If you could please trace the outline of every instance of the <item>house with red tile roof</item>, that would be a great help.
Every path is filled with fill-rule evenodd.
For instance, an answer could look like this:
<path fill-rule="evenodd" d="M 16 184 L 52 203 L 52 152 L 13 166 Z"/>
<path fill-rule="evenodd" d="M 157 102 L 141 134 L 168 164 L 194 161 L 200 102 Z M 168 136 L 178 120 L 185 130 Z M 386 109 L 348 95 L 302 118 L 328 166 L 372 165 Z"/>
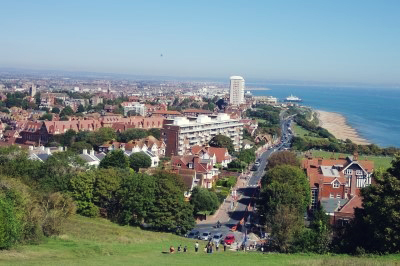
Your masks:
<path fill-rule="evenodd" d="M 308 178 L 311 190 L 311 202 L 310 211 L 315 210 L 320 204 L 331 217 L 331 222 L 335 221 L 335 217 L 336 213 L 346 213 L 350 218 L 353 213 L 353 206 L 358 201 L 353 199 L 360 196 L 360 190 L 364 187 L 369 186 L 372 182 L 372 174 L 374 170 L 374 162 L 367 160 L 359 160 L 357 152 L 354 156 L 349 156 L 346 158 L 333 159 L 311 158 L 304 159 L 302 163 Z"/>
<path fill-rule="evenodd" d="M 223 167 L 227 167 L 227 164 L 231 162 L 232 158 L 230 154 L 228 153 L 228 149 L 226 148 L 211 147 L 207 145 L 202 146 L 198 145 L 194 145 L 196 146 L 191 147 L 191 154 L 194 155 L 198 155 L 203 159 L 211 159 L 213 163 L 213 165 L 217 164 L 221 164 Z"/>
<path fill-rule="evenodd" d="M 212 188 L 213 183 L 215 182 L 218 176 L 218 169 L 213 167 L 213 163 L 211 159 L 203 159 L 198 156 L 200 155 L 185 155 L 181 156 L 172 156 L 171 161 L 172 166 L 173 170 L 186 169 L 191 169 L 197 171 L 195 172 L 202 175 L 201 183 L 202 187 L 208 188 Z"/>

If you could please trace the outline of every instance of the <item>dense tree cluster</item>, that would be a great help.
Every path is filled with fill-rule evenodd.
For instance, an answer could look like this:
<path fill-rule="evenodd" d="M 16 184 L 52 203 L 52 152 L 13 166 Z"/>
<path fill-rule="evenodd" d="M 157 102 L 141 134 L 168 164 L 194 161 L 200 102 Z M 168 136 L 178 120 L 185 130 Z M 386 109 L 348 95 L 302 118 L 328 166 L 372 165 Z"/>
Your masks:
<path fill-rule="evenodd" d="M 232 154 L 235 152 L 233 142 L 229 137 L 222 135 L 216 135 L 209 141 L 209 145 L 212 147 L 225 148 L 227 148 L 229 153 Z"/>

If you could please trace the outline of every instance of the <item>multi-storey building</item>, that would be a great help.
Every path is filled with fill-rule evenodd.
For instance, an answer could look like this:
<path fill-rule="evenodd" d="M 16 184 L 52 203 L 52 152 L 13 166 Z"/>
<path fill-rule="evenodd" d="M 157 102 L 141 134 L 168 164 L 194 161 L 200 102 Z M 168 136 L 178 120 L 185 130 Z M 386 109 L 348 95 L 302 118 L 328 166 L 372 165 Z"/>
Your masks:
<path fill-rule="evenodd" d="M 145 104 L 142 104 L 138 102 L 124 102 L 121 104 L 124 110 L 124 115 L 127 116 L 130 111 L 132 111 L 137 115 L 146 116 L 147 112 L 146 113 L 146 108 Z"/>
<path fill-rule="evenodd" d="M 205 145 L 215 136 L 220 134 L 229 137 L 233 142 L 234 147 L 236 151 L 239 151 L 241 147 L 243 138 L 243 124 L 237 119 L 230 119 L 229 115 L 224 113 L 220 113 L 216 116 L 199 115 L 197 118 L 183 117 L 177 117 L 172 120 L 166 120 L 162 130 L 162 135 L 167 146 L 166 149 L 166 156 L 188 154 L 192 146 L 199 145 Z"/>
<path fill-rule="evenodd" d="M 331 221 L 335 223 L 336 217 L 340 212 L 342 220 L 345 218 L 343 214 L 344 210 L 348 215 L 348 219 L 354 212 L 348 208 L 349 204 L 360 203 L 360 190 L 365 187 L 370 185 L 372 181 L 372 175 L 374 168 L 374 163 L 371 161 L 358 159 L 358 154 L 346 158 L 332 159 L 310 158 L 303 160 L 303 166 L 306 171 L 311 190 L 311 203 L 310 210 L 312 211 L 316 209 L 318 205 L 322 205 L 327 214 L 331 216 Z"/>
<path fill-rule="evenodd" d="M 230 79 L 230 104 L 233 105 L 239 105 L 245 102 L 244 99 L 244 94 L 245 80 L 240 76 L 231 76 Z"/>

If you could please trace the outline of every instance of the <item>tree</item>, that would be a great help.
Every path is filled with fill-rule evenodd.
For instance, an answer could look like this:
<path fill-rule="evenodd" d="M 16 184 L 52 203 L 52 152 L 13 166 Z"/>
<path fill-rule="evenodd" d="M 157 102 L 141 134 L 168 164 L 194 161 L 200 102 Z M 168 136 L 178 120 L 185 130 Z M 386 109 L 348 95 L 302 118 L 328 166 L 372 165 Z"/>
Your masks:
<path fill-rule="evenodd" d="M 230 138 L 223 135 L 216 135 L 209 141 L 209 145 L 213 147 L 220 147 L 227 148 L 229 153 L 232 154 L 235 152 L 234 146 L 232 141 Z"/>
<path fill-rule="evenodd" d="M 135 152 L 137 153 L 132 153 L 129 157 L 129 166 L 137 172 L 139 171 L 139 168 L 148 168 L 150 167 L 152 163 L 151 159 L 146 153 L 142 152 Z"/>
<path fill-rule="evenodd" d="M 60 109 L 57 107 L 53 107 L 51 111 L 52 113 L 59 114 L 60 113 Z"/>
<path fill-rule="evenodd" d="M 39 181 L 44 190 L 49 192 L 66 191 L 68 190 L 70 179 L 80 172 L 87 169 L 83 166 L 85 166 L 85 162 L 77 155 L 68 151 L 69 152 L 59 152 L 55 153 L 46 160 L 41 166 L 40 171 Z"/>
<path fill-rule="evenodd" d="M 73 142 L 73 144 L 71 145 L 69 150 L 76 153 L 81 154 L 84 149 L 89 150 L 90 150 L 94 147 L 92 145 L 84 141 L 80 141 L 78 142 Z"/>
<path fill-rule="evenodd" d="M 194 211 L 194 215 L 200 212 L 205 212 L 214 213 L 215 210 L 218 209 L 219 205 L 219 201 L 217 196 L 214 192 L 207 190 L 209 189 L 199 187 L 195 187 L 192 192 L 191 199 L 190 197 L 190 202 L 193 206 Z"/>
<path fill-rule="evenodd" d="M 85 111 L 85 109 L 83 105 L 81 104 L 80 104 L 77 109 L 77 113 L 81 113 Z"/>
<path fill-rule="evenodd" d="M 280 165 L 285 165 L 299 166 L 299 163 L 295 154 L 295 153 L 288 151 L 282 151 L 274 153 L 269 157 L 268 162 L 268 164 L 267 164 L 270 169 Z"/>
<path fill-rule="evenodd" d="M 277 242 L 277 246 L 283 253 L 288 251 L 295 235 L 299 233 L 303 228 L 302 218 L 305 211 L 310 202 L 310 190 L 307 178 L 301 169 L 290 165 L 280 165 L 268 170 L 262 181 L 262 190 L 259 205 L 259 211 L 263 218 L 265 223 L 271 228 L 271 233 Z"/>
<path fill-rule="evenodd" d="M 76 132 L 72 129 L 68 129 L 64 134 L 57 136 L 57 138 L 62 146 L 65 146 L 70 147 L 74 141 L 75 140 Z"/>
<path fill-rule="evenodd" d="M 182 234 L 190 230 L 194 227 L 195 223 L 193 216 L 193 209 L 192 205 L 184 200 L 184 196 L 185 186 L 181 177 L 175 174 L 161 171 L 153 175 L 156 181 L 155 191 L 154 195 L 155 195 L 154 203 L 146 219 L 147 224 L 155 230 L 179 233 L 177 234 Z"/>
<path fill-rule="evenodd" d="M 156 139 L 161 140 L 161 130 L 157 128 L 152 128 L 148 130 L 148 135 L 151 136 L 155 137 Z"/>
<path fill-rule="evenodd" d="M 240 171 L 246 168 L 247 166 L 247 164 L 246 163 L 239 160 L 234 160 L 229 163 L 228 164 L 227 166 L 230 171 Z"/>
<path fill-rule="evenodd" d="M 253 149 L 247 149 L 240 151 L 240 153 L 238 155 L 238 159 L 248 164 L 255 161 L 256 159 L 255 150 Z"/>
<path fill-rule="evenodd" d="M 112 167 L 125 169 L 124 168 L 129 168 L 129 161 L 128 157 L 124 154 L 124 151 L 120 150 L 114 150 L 110 152 L 101 160 L 101 161 L 99 165 L 100 168 L 108 168 Z"/>
<path fill-rule="evenodd" d="M 117 136 L 114 129 L 112 128 L 104 127 L 94 132 L 90 132 L 87 136 L 87 141 L 93 146 L 97 148 L 103 144 L 107 141 L 113 140 L 117 138 Z"/>
<path fill-rule="evenodd" d="M 69 116 L 74 114 L 74 112 L 70 106 L 66 106 L 60 113 L 60 117 L 65 116 Z"/>
<path fill-rule="evenodd" d="M 135 140 L 144 138 L 148 136 L 148 132 L 147 131 L 143 129 L 132 128 L 124 131 L 119 134 L 118 139 L 121 142 L 128 142 L 131 140 Z"/>
<path fill-rule="evenodd" d="M 53 114 L 47 113 L 45 114 L 40 117 L 40 120 L 45 120 L 52 121 L 53 116 L 51 115 Z"/>
<path fill-rule="evenodd" d="M 150 212 L 153 208 L 155 197 L 155 190 L 156 182 L 155 177 L 144 174 L 136 173 L 132 173 L 122 180 L 120 188 L 116 191 L 116 205 L 113 210 L 115 219 L 122 225 L 130 224 L 131 225 L 137 225 L 144 223 Z"/>
<path fill-rule="evenodd" d="M 360 194 L 363 198 L 362 209 L 356 209 L 354 219 L 350 226 L 343 236 L 346 240 L 344 250 L 347 252 L 355 252 L 360 249 L 373 253 L 398 253 L 400 250 L 400 217 L 399 213 L 400 199 L 400 155 L 397 155 L 392 162 L 392 166 L 385 172 L 380 170 L 375 171 L 374 176 L 375 182 L 369 186 L 362 189 Z"/>

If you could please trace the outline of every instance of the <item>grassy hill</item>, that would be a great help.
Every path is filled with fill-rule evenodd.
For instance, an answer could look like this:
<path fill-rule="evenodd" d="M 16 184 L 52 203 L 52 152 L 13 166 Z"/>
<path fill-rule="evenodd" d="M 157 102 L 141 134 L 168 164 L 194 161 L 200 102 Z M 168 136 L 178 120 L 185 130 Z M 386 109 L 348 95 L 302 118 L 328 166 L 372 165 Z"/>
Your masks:
<path fill-rule="evenodd" d="M 58 237 L 51 238 L 39 245 L 25 245 L 9 251 L 0 251 L 0 265 L 132 265 L 209 265 L 252 265 L 256 264 L 271 265 L 392 265 L 400 264 L 400 256 L 389 256 L 369 258 L 361 258 L 338 255 L 334 256 L 326 255 L 322 256 L 318 255 L 296 254 L 291 255 L 281 254 L 270 254 L 235 252 L 220 252 L 212 254 L 206 254 L 202 251 L 197 254 L 194 251 L 194 241 L 170 234 L 145 231 L 135 228 L 118 226 L 104 219 L 93 219 L 77 216 L 67 222 L 64 228 L 64 234 Z M 189 249 L 188 253 L 165 254 L 171 244 L 176 248 L 179 244 L 188 245 Z M 199 244 L 204 247 L 205 242 Z"/>

